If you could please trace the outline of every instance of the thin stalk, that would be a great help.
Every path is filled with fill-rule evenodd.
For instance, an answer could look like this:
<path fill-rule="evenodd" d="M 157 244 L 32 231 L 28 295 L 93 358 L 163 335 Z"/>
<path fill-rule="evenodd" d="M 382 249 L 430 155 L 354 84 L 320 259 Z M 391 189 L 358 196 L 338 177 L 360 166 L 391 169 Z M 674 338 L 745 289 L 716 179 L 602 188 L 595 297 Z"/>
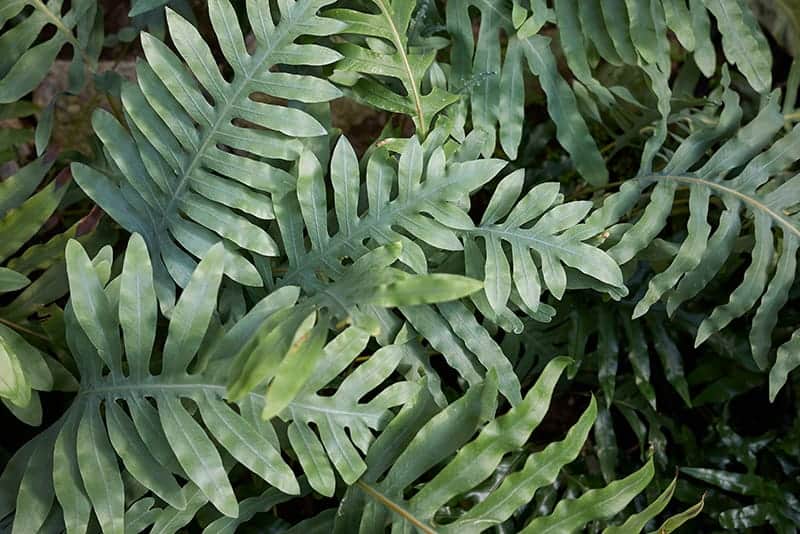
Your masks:
<path fill-rule="evenodd" d="M 399 515 L 404 519 L 426 534 L 436 534 L 435 530 L 415 517 L 407 510 L 364 482 L 360 480 L 355 484 L 371 497 L 383 505 Z"/>
<path fill-rule="evenodd" d="M 48 337 L 38 333 L 14 322 L 1 318 L 0 319 L 0 323 L 4 324 L 14 329 L 32 336 L 45 341 L 51 341 Z"/>

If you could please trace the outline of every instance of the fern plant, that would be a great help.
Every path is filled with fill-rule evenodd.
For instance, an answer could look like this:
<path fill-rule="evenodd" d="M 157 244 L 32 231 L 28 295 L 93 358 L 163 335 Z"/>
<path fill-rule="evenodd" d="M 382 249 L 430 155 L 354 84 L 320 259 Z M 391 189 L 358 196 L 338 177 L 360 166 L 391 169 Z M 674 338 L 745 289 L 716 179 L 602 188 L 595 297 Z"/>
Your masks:
<path fill-rule="evenodd" d="M 127 248 L 121 274 L 110 281 L 112 257 L 108 248 L 91 260 L 78 242 L 71 239 L 66 250 L 71 296 L 66 312 L 67 341 L 80 374 L 80 386 L 73 404 L 56 423 L 22 448 L 6 467 L 6 489 L 19 494 L 5 504 L 16 508 L 15 532 L 36 532 L 47 520 L 55 497 L 59 502 L 67 530 L 85 531 L 92 509 L 104 532 L 124 532 L 124 488 L 116 463 L 117 455 L 131 476 L 174 508 L 185 509 L 187 501 L 172 473 L 187 479 L 220 511 L 231 518 L 238 516 L 238 505 L 217 448 L 181 402 L 192 399 L 208 431 L 230 455 L 272 485 L 289 495 L 301 492 L 298 481 L 282 457 L 274 428 L 262 418 L 262 411 L 279 412 L 288 425 L 288 438 L 312 488 L 325 495 L 332 495 L 336 479 L 324 456 L 328 454 L 345 482 L 354 483 L 366 468 L 355 447 L 365 452 L 372 438 L 370 429 L 380 430 L 389 415 L 388 409 L 404 402 L 415 390 L 414 383 L 397 383 L 380 398 L 361 403 L 361 399 L 391 374 L 399 363 L 400 347 L 385 346 L 342 382 L 332 397 L 317 394 L 360 354 L 369 340 L 369 333 L 352 326 L 325 345 L 326 325 L 312 327 L 306 317 L 295 336 L 310 336 L 302 348 L 292 347 L 276 371 L 266 402 L 257 395 L 241 396 L 236 409 L 224 401 L 232 354 L 247 352 L 250 337 L 297 300 L 298 289 L 289 285 L 270 294 L 234 325 L 212 325 L 226 256 L 222 245 L 216 245 L 199 264 L 172 311 L 163 348 L 153 353 L 157 330 L 157 302 L 151 263 L 143 238 L 135 233 Z M 433 283 L 449 286 L 450 294 L 438 287 L 432 292 L 440 298 L 456 298 L 475 287 L 456 278 L 405 277 L 384 286 L 378 306 L 402 303 L 409 291 Z M 25 491 L 29 484 L 52 486 L 48 503 Z M 308 426 L 318 427 L 322 443 Z M 53 471 L 41 473 L 42 461 Z M 350 430 L 354 445 L 344 432 Z"/>
<path fill-rule="evenodd" d="M 797 112 L 800 63 L 776 57 L 745 0 L 245 0 L 211 0 L 201 7 L 182 0 L 137 0 L 104 13 L 97 1 L 19 0 L 0 7 L 0 119 L 10 126 L 1 134 L 0 230 L 0 398 L 26 424 L 48 423 L 39 431 L 12 432 L 0 442 L 0 528 L 15 533 L 337 532 L 671 532 L 679 527 L 703 532 L 771 524 L 783 533 L 800 526 L 793 492 L 800 452 L 793 446 L 800 351 L 796 258 L 800 234 L 800 116 Z M 58 146 L 57 93 L 39 109 L 33 103 L 66 61 L 69 79 L 60 84 L 92 127 L 79 152 Z M 370 110 L 365 124 L 375 128 L 348 128 L 341 109 Z M 711 425 L 718 447 L 695 436 Z"/>

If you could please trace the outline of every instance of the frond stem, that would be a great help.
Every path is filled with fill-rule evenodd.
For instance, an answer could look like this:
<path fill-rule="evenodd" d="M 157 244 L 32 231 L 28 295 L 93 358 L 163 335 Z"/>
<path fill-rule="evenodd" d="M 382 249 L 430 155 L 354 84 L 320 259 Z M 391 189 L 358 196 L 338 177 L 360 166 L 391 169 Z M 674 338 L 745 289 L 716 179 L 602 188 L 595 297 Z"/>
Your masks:
<path fill-rule="evenodd" d="M 45 15 L 56 28 L 60 32 L 64 35 L 67 40 L 81 57 L 86 65 L 95 73 L 96 68 L 86 54 L 85 50 L 81 47 L 79 42 L 70 29 L 65 26 L 61 18 L 52 12 L 46 4 L 41 0 L 31 0 L 34 7 Z"/>
<path fill-rule="evenodd" d="M 689 176 L 677 175 L 653 175 L 640 178 L 642 179 L 649 180 L 667 179 L 689 184 L 693 184 L 705 186 L 719 191 L 719 192 L 733 196 L 759 211 L 763 211 L 776 221 L 789 232 L 800 238 L 800 228 L 796 227 L 789 219 L 758 200 L 734 189 L 725 186 L 719 183 Z"/>
<path fill-rule="evenodd" d="M 400 55 L 409 80 L 409 85 L 408 89 L 413 98 L 417 116 L 419 120 L 420 137 L 424 138 L 427 134 L 425 123 L 425 118 L 417 81 L 414 77 L 403 40 L 393 20 L 388 6 L 385 0 L 374 0 L 385 17 L 393 35 L 393 43 L 398 54 Z"/>
<path fill-rule="evenodd" d="M 16 323 L 12 321 L 7 320 L 3 318 L 0 318 L 0 323 L 4 324 L 9 327 L 37 338 L 46 341 L 50 341 L 50 339 L 45 336 Z"/>
<path fill-rule="evenodd" d="M 371 497 L 400 516 L 407 521 L 426 534 L 436 534 L 436 531 L 415 517 L 407 510 L 364 482 L 360 480 L 355 484 Z"/>

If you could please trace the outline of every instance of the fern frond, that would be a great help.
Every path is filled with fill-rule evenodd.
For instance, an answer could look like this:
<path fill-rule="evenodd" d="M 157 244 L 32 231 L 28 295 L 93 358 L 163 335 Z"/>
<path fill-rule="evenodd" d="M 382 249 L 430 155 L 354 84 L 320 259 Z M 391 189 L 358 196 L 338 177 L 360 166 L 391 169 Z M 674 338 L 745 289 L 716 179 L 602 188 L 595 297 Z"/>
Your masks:
<path fill-rule="evenodd" d="M 338 229 L 332 233 L 328 228 L 328 207 L 323 169 L 314 155 L 308 151 L 300 159 L 297 192 L 288 194 L 276 201 L 276 214 L 288 261 L 286 275 L 278 281 L 278 285 L 299 285 L 310 295 L 315 295 L 338 313 L 351 314 L 346 303 L 354 301 L 346 292 L 365 296 L 364 275 L 345 281 L 351 268 L 343 263 L 348 258 L 357 264 L 370 250 L 370 246 L 400 243 L 399 260 L 416 273 L 428 273 L 428 261 L 424 247 L 458 251 L 462 246 L 457 233 L 474 225 L 461 206 L 468 198 L 468 194 L 493 178 L 506 165 L 500 160 L 469 160 L 446 165 L 444 149 L 431 147 L 432 153 L 426 166 L 424 150 L 416 138 L 409 139 L 396 165 L 387 150 L 379 150 L 368 160 L 366 176 L 366 210 L 359 209 L 362 186 L 357 156 L 346 138 L 341 137 L 331 160 L 331 178 L 334 194 L 334 214 Z M 454 298 L 432 298 L 435 294 L 419 290 L 414 301 L 396 302 L 404 316 L 417 331 L 445 356 L 446 360 L 471 384 L 481 381 L 476 362 L 488 369 L 497 368 L 503 381 L 501 391 L 514 401 L 519 398 L 518 383 L 500 349 L 460 302 L 449 302 L 436 308 L 425 304 Z M 388 343 L 400 326 L 395 316 L 377 311 L 373 305 L 369 310 L 377 314 L 382 342 Z M 304 243 L 304 230 L 309 235 L 310 249 Z M 329 283 L 317 274 L 323 272 Z"/>
<path fill-rule="evenodd" d="M 689 216 L 686 235 L 669 267 L 652 278 L 647 291 L 634 310 L 634 318 L 643 315 L 660 299 L 667 298 L 667 311 L 670 315 L 683 303 L 701 293 L 733 254 L 736 240 L 745 235 L 752 239 L 751 262 L 738 286 L 732 292 L 728 303 L 717 307 L 699 326 L 694 344 L 698 345 L 756 307 L 750 334 L 751 351 L 756 362 L 763 370 L 767 367 L 772 333 L 796 273 L 796 255 L 800 238 L 800 221 L 796 209 L 800 179 L 784 175 L 800 157 L 800 127 L 775 140 L 784 125 L 775 94 L 754 119 L 740 128 L 741 111 L 738 96 L 728 89 L 723 94 L 724 107 L 715 125 L 696 130 L 680 144 L 665 167 L 658 172 L 638 177 L 624 184 L 619 192 L 607 198 L 602 208 L 590 216 L 586 223 L 607 226 L 639 203 L 642 194 L 650 190 L 650 199 L 640 217 L 607 252 L 621 265 L 629 262 L 655 239 L 667 224 L 677 191 L 683 187 L 689 191 Z M 708 220 L 712 197 L 719 199 L 725 207 L 714 230 Z M 776 373 L 771 384 L 773 397 L 782 384 Z M 705 151 L 713 148 L 713 156 L 704 160 Z"/>
<path fill-rule="evenodd" d="M 72 48 L 72 60 L 70 82 L 70 91 L 76 92 L 84 81 L 84 64 L 93 70 L 100 55 L 102 39 L 97 40 L 98 25 L 102 26 L 102 20 L 98 18 L 97 0 L 78 0 L 71 2 L 65 11 L 61 0 L 7 0 L 0 9 L 0 79 L 0 103 L 11 103 L 19 100 L 38 86 L 45 77 L 56 58 L 63 48 L 68 46 Z M 45 39 L 39 39 L 47 26 L 54 26 L 56 31 Z"/>
<path fill-rule="evenodd" d="M 494 418 L 495 377 L 490 374 L 485 382 L 470 389 L 464 396 L 437 413 L 422 391 L 415 403 L 404 408 L 376 441 L 368 455 L 369 468 L 359 484 L 350 488 L 334 519 L 335 532 L 383 532 L 387 525 L 399 530 L 410 524 L 435 532 L 480 532 L 505 522 L 521 507 L 531 501 L 537 490 L 553 482 L 563 467 L 577 458 L 598 414 L 594 399 L 562 441 L 553 443 L 540 451 L 529 455 L 522 468 L 505 476 L 480 502 L 451 523 L 436 524 L 436 512 L 452 499 L 469 491 L 494 473 L 503 456 L 522 447 L 544 416 L 558 379 L 570 361 L 565 358 L 556 358 L 547 365 L 538 381 L 520 403 L 504 415 Z M 539 532 L 541 528 L 567 532 L 576 531 L 592 520 L 611 517 L 621 510 L 649 485 L 654 473 L 652 458 L 645 466 L 628 477 L 601 489 L 588 491 L 578 499 L 562 501 L 552 514 L 535 519 L 525 527 L 524 532 Z M 661 510 L 672 495 L 669 489 L 661 498 Z M 447 457 L 448 462 L 433 474 L 434 468 Z M 410 488 L 424 474 L 428 481 Z M 413 434 L 400 429 L 415 429 Z"/>
<path fill-rule="evenodd" d="M 377 14 L 350 9 L 332 9 L 325 14 L 346 23 L 346 28 L 342 33 L 365 38 L 364 44 L 348 43 L 338 45 L 337 49 L 344 57 L 334 65 L 337 70 L 348 73 L 357 73 L 361 75 L 349 89 L 355 98 L 378 108 L 411 116 L 416 123 L 421 139 L 426 136 L 437 113 L 458 100 L 459 96 L 435 86 L 423 95 L 423 87 L 436 54 L 436 50 L 422 50 L 409 44 L 409 29 L 417 2 L 409 0 L 371 0 L 372 5 L 379 10 Z M 400 81 L 405 96 L 379 80 L 382 76 Z M 383 40 L 376 44 L 375 38 Z M 387 50 L 387 42 L 392 50 Z"/>
<path fill-rule="evenodd" d="M 225 258 L 221 244 L 214 247 L 201 262 L 174 307 L 163 347 L 156 353 L 157 301 L 148 251 L 142 238 L 135 234 L 128 246 L 121 275 L 108 283 L 112 257 L 104 252 L 92 262 L 78 243 L 71 240 L 66 251 L 72 297 L 66 313 L 67 339 L 80 372 L 80 387 L 76 399 L 59 421 L 23 448 L 8 465 L 0 483 L 0 515 L 16 509 L 15 530 L 37 532 L 57 499 L 68 530 L 84 528 L 93 510 L 104 532 L 123 532 L 124 494 L 118 459 L 128 474 L 176 510 L 185 510 L 197 501 L 197 507 L 209 502 L 226 516 L 239 518 L 239 507 L 220 453 L 223 449 L 236 461 L 284 493 L 294 496 L 300 492 L 298 480 L 282 456 L 274 426 L 260 417 L 265 408 L 277 412 L 288 425 L 288 443 L 307 474 L 310 487 L 325 495 L 332 495 L 336 479 L 327 457 L 345 482 L 352 483 L 367 469 L 360 455 L 392 416 L 389 409 L 407 402 L 419 386 L 401 381 L 367 402 L 361 400 L 389 378 L 401 361 L 402 347 L 388 346 L 376 352 L 340 383 L 335 380 L 361 354 L 371 336 L 355 327 L 345 330 L 309 360 L 302 353 L 283 361 L 265 399 L 256 393 L 240 396 L 235 405 L 224 400 L 232 355 L 241 351 L 264 324 L 296 301 L 298 289 L 287 287 L 271 294 L 228 330 L 211 334 Z M 33 483 L 48 495 L 46 503 L 24 490 Z M 176 475 L 191 482 L 182 488 L 175 479 Z M 51 471 L 52 480 L 43 480 L 42 469 Z M 333 396 L 319 392 L 334 386 Z M 324 343 L 328 327 L 321 329 Z"/>
<path fill-rule="evenodd" d="M 252 221 L 274 219 L 271 196 L 291 190 L 296 186 L 286 167 L 300 156 L 306 140 L 327 134 L 325 127 L 306 111 L 263 101 L 284 98 L 308 103 L 327 102 L 341 94 L 332 84 L 313 76 L 272 70 L 274 66 L 326 65 L 342 57 L 336 52 L 320 45 L 296 43 L 302 35 L 325 36 L 341 30 L 340 22 L 316 16 L 319 9 L 333 0 L 304 0 L 280 3 L 276 19 L 268 2 L 247 2 L 247 15 L 256 40 L 253 52 L 248 52 L 236 14 L 229 0 L 215 0 L 209 3 L 210 18 L 225 59 L 234 73 L 230 81 L 224 77 L 210 49 L 197 30 L 176 13 L 168 10 L 168 27 L 180 57 L 161 42 L 144 32 L 142 42 L 147 61 L 137 65 L 138 84 L 126 84 L 121 92 L 127 123 L 123 126 L 105 111 L 95 112 L 93 125 L 117 171 L 105 174 L 82 164 L 74 164 L 75 179 L 93 200 L 126 229 L 143 235 L 153 256 L 160 301 L 168 310 L 171 300 L 170 277 L 181 286 L 186 286 L 198 259 L 221 238 L 225 241 L 226 274 L 240 284 L 256 286 L 263 282 L 245 251 L 258 256 L 274 256 L 279 251 L 269 234 Z"/>
<path fill-rule="evenodd" d="M 578 223 L 586 217 L 592 207 L 590 202 L 564 202 L 557 183 L 544 183 L 533 187 L 520 199 L 524 182 L 524 171 L 520 170 L 513 173 L 498 183 L 479 225 L 472 231 L 464 232 L 464 249 L 467 275 L 483 274 L 485 296 L 494 314 L 503 314 L 513 288 L 521 307 L 533 314 L 538 310 L 543 286 L 560 300 L 567 288 L 567 275 L 565 267 L 576 269 L 607 288 L 608 292 L 618 299 L 626 294 L 621 271 L 615 261 L 602 250 L 584 242 L 596 236 L 581 234 Z M 510 248 L 513 266 L 513 275 L 503 246 L 505 242 Z M 478 247 L 479 238 L 484 243 L 483 252 Z M 538 257 L 538 266 L 533 262 L 532 253 Z M 483 310 L 480 301 L 475 300 L 476 305 Z"/>

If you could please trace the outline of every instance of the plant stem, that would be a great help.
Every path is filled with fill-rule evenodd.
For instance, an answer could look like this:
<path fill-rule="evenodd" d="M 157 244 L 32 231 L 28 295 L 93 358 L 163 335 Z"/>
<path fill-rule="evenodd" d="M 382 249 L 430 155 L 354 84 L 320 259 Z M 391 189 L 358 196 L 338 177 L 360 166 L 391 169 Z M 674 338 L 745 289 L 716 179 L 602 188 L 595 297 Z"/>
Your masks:
<path fill-rule="evenodd" d="M 410 523 L 426 534 L 436 534 L 436 531 L 415 517 L 403 507 L 391 500 L 381 493 L 363 481 L 359 480 L 355 484 L 377 501 L 402 517 Z"/>
<path fill-rule="evenodd" d="M 16 323 L 2 318 L 0 318 L 0 323 L 4 324 L 14 329 L 32 336 L 45 341 L 50 341 L 48 337 L 45 336 Z"/>

